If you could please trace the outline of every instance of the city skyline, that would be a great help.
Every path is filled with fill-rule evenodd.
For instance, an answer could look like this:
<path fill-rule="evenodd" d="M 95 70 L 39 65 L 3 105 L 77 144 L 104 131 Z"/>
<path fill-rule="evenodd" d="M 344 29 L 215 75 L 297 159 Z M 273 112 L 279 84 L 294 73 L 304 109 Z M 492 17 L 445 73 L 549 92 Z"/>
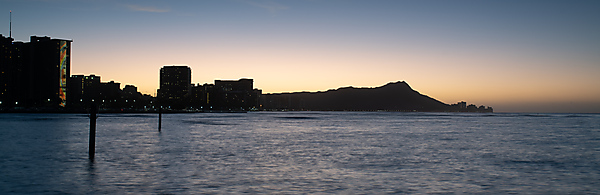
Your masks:
<path fill-rule="evenodd" d="M 253 78 L 256 86 L 266 93 L 309 91 L 324 91 L 346 86 L 363 87 L 374 87 L 393 81 L 406 81 L 417 91 L 446 103 L 464 101 L 493 106 L 496 112 L 600 112 L 600 56 L 600 14 L 596 11 L 600 6 L 600 2 L 592 1 L 565 2 L 561 1 L 508 1 L 498 2 L 476 1 L 380 1 L 373 3 L 362 1 L 252 1 L 241 0 L 221 1 L 124 1 L 3 1 L 6 15 L 0 23 L 6 30 L 0 33 L 7 37 L 9 24 L 9 10 L 12 10 L 12 37 L 19 41 L 27 41 L 31 35 L 48 36 L 73 40 L 72 44 L 71 75 L 85 75 L 94 74 L 113 81 L 137 86 L 142 93 L 154 95 L 159 84 L 158 70 L 165 65 L 186 65 L 193 69 L 191 80 L 195 83 L 206 83 L 214 79 Z"/>

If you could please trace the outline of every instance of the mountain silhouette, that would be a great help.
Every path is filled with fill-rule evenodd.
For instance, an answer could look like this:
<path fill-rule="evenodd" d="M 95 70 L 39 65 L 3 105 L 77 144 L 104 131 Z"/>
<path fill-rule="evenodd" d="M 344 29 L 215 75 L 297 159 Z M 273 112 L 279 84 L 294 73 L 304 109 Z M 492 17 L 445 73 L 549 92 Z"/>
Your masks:
<path fill-rule="evenodd" d="M 453 107 L 449 105 L 415 91 L 405 81 L 391 82 L 381 87 L 369 88 L 363 88 L 345 87 L 333 90 L 329 90 L 324 92 L 304 92 L 271 94 L 263 94 L 261 97 L 262 108 L 265 110 L 308 110 L 331 111 L 375 111 L 379 110 L 392 111 L 422 111 L 426 112 L 437 111 L 453 111 Z"/>

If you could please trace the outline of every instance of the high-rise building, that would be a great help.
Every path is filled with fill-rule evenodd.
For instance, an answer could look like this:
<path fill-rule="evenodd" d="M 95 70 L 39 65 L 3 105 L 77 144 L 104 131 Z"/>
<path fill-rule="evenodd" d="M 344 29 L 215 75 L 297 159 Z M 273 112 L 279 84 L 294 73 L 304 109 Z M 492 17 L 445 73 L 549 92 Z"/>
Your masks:
<path fill-rule="evenodd" d="M 47 108 L 51 108 L 66 107 L 67 97 L 67 80 L 70 76 L 70 58 L 71 44 L 72 40 L 54 39 L 47 37 L 30 36 L 30 42 L 25 43 L 19 42 L 13 42 L 12 38 L 0 38 L 0 57 L 4 58 L 0 62 L 0 73 L 4 79 L 0 79 L 0 85 L 6 86 L 0 89 L 6 92 L 0 96 L 0 100 L 3 107 Z"/>
<path fill-rule="evenodd" d="M 187 98 L 189 93 L 191 89 L 191 71 L 190 67 L 186 66 L 163 66 L 160 71 L 160 87 L 158 91 L 158 99 L 160 104 L 167 107 L 178 108 L 184 108 L 187 104 Z"/>
<path fill-rule="evenodd" d="M 17 104 L 20 98 L 17 97 L 19 93 L 17 84 L 17 80 L 21 80 L 17 76 L 21 75 L 20 70 L 21 67 L 19 51 L 19 47 L 13 44 L 13 39 L 9 37 L 5 37 L 0 34 L 0 109 L 4 107 L 14 107 L 16 102 Z"/>

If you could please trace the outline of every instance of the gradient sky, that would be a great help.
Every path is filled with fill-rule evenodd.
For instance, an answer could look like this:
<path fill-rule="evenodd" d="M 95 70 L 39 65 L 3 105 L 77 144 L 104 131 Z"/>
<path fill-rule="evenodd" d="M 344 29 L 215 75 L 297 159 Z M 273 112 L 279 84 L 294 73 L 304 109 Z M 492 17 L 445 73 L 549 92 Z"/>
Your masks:
<path fill-rule="evenodd" d="M 0 0 L 2 35 L 9 36 L 9 10 L 12 10 L 12 35 L 17 40 L 28 42 L 31 35 L 72 39 L 71 74 L 99 74 L 104 82 L 113 81 L 137 86 L 140 92 L 154 95 L 159 85 L 159 69 L 166 65 L 186 65 L 192 67 L 192 83 L 212 83 L 216 79 L 254 78 L 254 87 L 262 89 L 264 93 L 307 91 L 323 91 L 347 86 L 374 87 L 397 81 L 405 81 L 415 90 L 449 104 L 460 101 L 494 107 L 496 112 L 600 112 L 600 1 L 559 1 L 543 0 L 493 1 L 481 0 L 463 1 L 421 0 L 417 1 L 391 0 L 280 0 L 161 1 L 71 0 Z"/>

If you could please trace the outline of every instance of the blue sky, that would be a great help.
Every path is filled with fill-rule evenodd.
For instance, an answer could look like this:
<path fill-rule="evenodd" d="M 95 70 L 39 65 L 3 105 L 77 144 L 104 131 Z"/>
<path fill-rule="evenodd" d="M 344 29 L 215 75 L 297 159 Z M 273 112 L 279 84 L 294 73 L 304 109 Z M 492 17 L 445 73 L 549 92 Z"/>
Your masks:
<path fill-rule="evenodd" d="M 6 27 L 1 33 L 7 37 L 9 10 L 13 11 L 13 37 L 17 40 L 28 41 L 30 35 L 45 35 L 57 38 L 73 39 L 71 74 L 97 74 L 104 80 L 136 85 L 142 93 L 154 94 L 158 84 L 158 71 L 163 65 L 184 64 L 192 67 L 193 83 L 212 83 L 214 79 L 254 78 L 256 87 L 266 92 L 319 91 L 346 86 L 369 87 L 380 86 L 388 82 L 403 80 L 420 92 L 447 103 L 461 101 L 494 107 L 496 111 L 515 112 L 600 112 L 600 1 L 425 1 L 282 0 L 160 1 L 62 0 L 0 0 L 5 17 L 0 17 L 0 26 Z"/>

